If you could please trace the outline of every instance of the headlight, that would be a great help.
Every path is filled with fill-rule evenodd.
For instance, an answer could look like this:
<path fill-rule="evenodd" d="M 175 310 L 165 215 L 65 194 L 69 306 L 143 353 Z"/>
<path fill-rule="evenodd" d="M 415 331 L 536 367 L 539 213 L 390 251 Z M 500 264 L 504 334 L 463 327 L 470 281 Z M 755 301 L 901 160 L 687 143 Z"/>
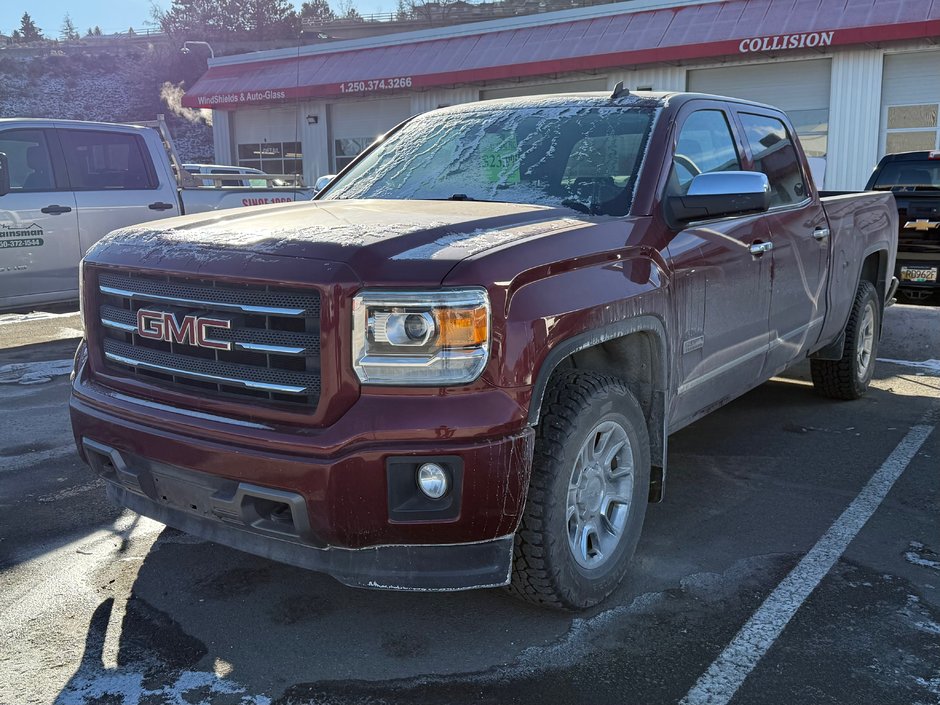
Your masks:
<path fill-rule="evenodd" d="M 472 382 L 482 373 L 488 358 L 490 309 L 486 292 L 481 289 L 453 289 L 436 291 L 364 291 L 353 298 L 353 365 L 359 379 L 362 383 L 391 385 L 448 385 Z"/>

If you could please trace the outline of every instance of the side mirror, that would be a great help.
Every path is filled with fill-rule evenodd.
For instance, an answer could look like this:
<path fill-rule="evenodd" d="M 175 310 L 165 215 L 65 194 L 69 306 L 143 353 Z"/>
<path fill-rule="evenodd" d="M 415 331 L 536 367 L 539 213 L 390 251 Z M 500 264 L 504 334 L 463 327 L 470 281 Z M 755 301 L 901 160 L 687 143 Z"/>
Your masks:
<path fill-rule="evenodd" d="M 685 196 L 669 196 L 668 201 L 669 210 L 673 218 L 679 221 L 687 221 L 763 212 L 768 210 L 770 206 L 771 191 L 768 179 L 764 173 L 743 171 L 726 171 L 700 174 L 694 177 Z"/>
<path fill-rule="evenodd" d="M 4 153 L 0 152 L 0 197 L 10 192 L 11 188 L 9 171 L 8 156 Z"/>
<path fill-rule="evenodd" d="M 335 178 L 335 175 L 324 175 L 317 179 L 314 185 L 314 193 L 316 194 L 324 188 L 329 184 L 331 180 Z"/>

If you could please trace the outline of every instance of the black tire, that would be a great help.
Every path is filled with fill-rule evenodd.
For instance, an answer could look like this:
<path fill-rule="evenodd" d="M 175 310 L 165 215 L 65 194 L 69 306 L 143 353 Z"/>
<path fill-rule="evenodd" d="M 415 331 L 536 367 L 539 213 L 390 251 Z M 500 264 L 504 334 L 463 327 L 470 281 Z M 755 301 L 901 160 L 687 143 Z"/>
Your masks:
<path fill-rule="evenodd" d="M 868 281 L 863 280 L 859 284 L 850 316 L 845 329 L 845 340 L 842 358 L 838 360 L 811 360 L 811 376 L 816 391 L 826 397 L 843 400 L 855 400 L 864 395 L 870 384 L 873 375 L 879 340 L 882 308 L 878 300 L 876 288 Z M 867 356 L 867 364 L 862 364 L 859 355 L 859 340 L 866 335 L 870 326 L 872 330 L 871 349 Z M 871 310 L 871 320 L 867 321 L 866 312 Z"/>
<path fill-rule="evenodd" d="M 518 597 L 540 605 L 569 610 L 590 607 L 605 599 L 622 581 L 639 539 L 648 501 L 650 469 L 649 441 L 645 419 L 639 404 L 622 380 L 594 372 L 569 370 L 556 374 L 546 390 L 536 435 L 531 482 L 523 517 L 515 538 L 514 563 L 510 592 Z M 617 535 L 598 528 L 611 525 L 595 517 L 594 539 L 599 547 L 602 534 L 615 545 L 610 550 L 578 553 L 582 558 L 575 559 L 577 548 L 569 544 L 569 531 L 582 520 L 567 513 L 572 491 L 577 498 L 587 497 L 583 505 L 577 502 L 575 513 L 591 511 L 595 499 L 599 505 L 592 510 L 605 516 L 613 515 L 622 525 Z M 582 449 L 593 455 L 599 449 L 612 456 L 609 473 L 605 474 L 600 463 L 577 473 L 584 490 L 568 488 L 574 477 L 576 460 L 582 469 Z M 625 492 L 629 488 L 632 493 L 630 503 L 604 504 L 607 497 Z M 623 492 L 596 494 L 596 483 L 617 475 L 621 478 L 609 480 L 608 490 L 616 487 Z M 599 429 L 607 429 L 622 439 L 618 425 L 629 442 L 616 452 L 617 443 Z M 599 555 L 603 561 L 598 567 L 580 565 L 578 560 L 597 561 Z M 584 545 L 590 549 L 590 531 L 583 531 Z M 632 472 L 624 470 L 632 461 Z"/>

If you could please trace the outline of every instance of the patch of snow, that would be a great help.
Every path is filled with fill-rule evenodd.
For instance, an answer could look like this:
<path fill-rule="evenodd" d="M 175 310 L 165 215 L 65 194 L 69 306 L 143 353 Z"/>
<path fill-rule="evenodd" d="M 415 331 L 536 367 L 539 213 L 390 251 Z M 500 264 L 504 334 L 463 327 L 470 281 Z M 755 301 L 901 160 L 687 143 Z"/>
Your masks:
<path fill-rule="evenodd" d="M 78 485 L 38 497 L 36 501 L 39 503 L 50 503 L 76 496 L 92 490 L 96 490 L 104 487 L 104 480 L 97 478 L 89 483 Z"/>
<path fill-rule="evenodd" d="M 210 672 L 184 671 L 174 680 L 154 689 L 144 687 L 144 672 L 106 671 L 99 666 L 92 668 L 82 668 L 58 698 L 59 705 L 85 705 L 89 703 L 115 699 L 123 705 L 141 705 L 145 703 L 158 702 L 176 705 L 211 705 L 221 696 L 240 696 L 237 701 L 230 697 L 225 701 L 245 705 L 270 705 L 272 699 L 263 695 L 248 695 L 244 687 L 226 678 L 220 678 Z M 193 698 L 203 696 L 197 700 Z"/>
<path fill-rule="evenodd" d="M 43 320 L 77 316 L 77 312 L 64 313 L 60 314 L 45 312 L 30 312 L 32 313 L 18 314 L 17 313 L 0 315 L 0 326 L 4 325 L 15 324 L 39 320 Z"/>
<path fill-rule="evenodd" d="M 911 541 L 909 545 L 909 550 L 903 555 L 909 563 L 930 569 L 940 571 L 940 560 L 934 560 L 938 558 L 936 553 L 919 542 Z"/>
<path fill-rule="evenodd" d="M 883 358 L 877 358 L 877 361 L 887 363 L 921 369 L 940 375 L 940 360 L 932 359 L 921 361 L 911 361 Z"/>
<path fill-rule="evenodd" d="M 0 366 L 0 384 L 14 384 L 29 385 L 50 382 L 54 377 L 71 374 L 74 360 L 68 359 L 63 360 L 43 361 L 20 363 L 13 363 Z"/>

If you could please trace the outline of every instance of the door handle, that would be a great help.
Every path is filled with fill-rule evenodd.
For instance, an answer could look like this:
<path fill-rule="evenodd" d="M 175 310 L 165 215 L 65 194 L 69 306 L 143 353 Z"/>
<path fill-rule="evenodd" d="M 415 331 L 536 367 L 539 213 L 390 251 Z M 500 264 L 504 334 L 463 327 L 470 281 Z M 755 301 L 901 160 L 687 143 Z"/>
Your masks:
<path fill-rule="evenodd" d="M 164 210 L 173 209 L 175 205 L 161 202 L 157 201 L 148 205 L 148 208 L 152 210 L 162 211 Z"/>
<path fill-rule="evenodd" d="M 818 241 L 822 241 L 830 235 L 830 231 L 829 228 L 819 227 L 813 231 L 813 237 Z"/>
<path fill-rule="evenodd" d="M 56 205 L 51 205 L 41 209 L 41 212 L 45 214 L 57 215 L 71 212 L 72 208 L 71 207 Z"/>
<path fill-rule="evenodd" d="M 757 257 L 761 256 L 765 253 L 771 251 L 773 248 L 773 242 L 755 242 L 748 247 L 751 254 Z"/>

